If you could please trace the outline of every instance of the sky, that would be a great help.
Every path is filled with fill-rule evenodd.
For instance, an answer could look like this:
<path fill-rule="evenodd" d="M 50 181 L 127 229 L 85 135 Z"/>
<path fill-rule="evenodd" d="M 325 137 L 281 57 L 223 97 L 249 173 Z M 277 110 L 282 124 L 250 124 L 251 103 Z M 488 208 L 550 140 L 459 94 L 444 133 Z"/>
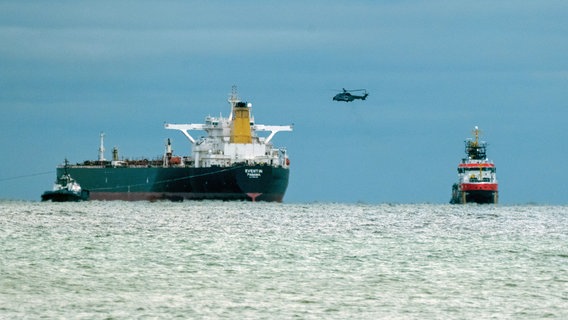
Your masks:
<path fill-rule="evenodd" d="M 164 141 L 171 137 L 175 154 L 190 155 L 190 144 L 180 132 L 164 129 L 163 123 L 203 123 L 206 115 L 229 115 L 228 95 L 235 84 L 242 99 L 252 103 L 256 123 L 270 125 L 294 125 L 294 132 L 279 132 L 272 141 L 278 146 L 286 147 L 292 163 L 285 203 L 335 202 L 354 203 L 449 203 L 452 184 L 457 181 L 457 165 L 464 156 L 464 141 L 478 125 L 488 146 L 488 158 L 496 162 L 501 204 L 568 204 L 568 171 L 564 167 L 568 154 L 568 22 L 568 1 L 550 1 L 417 1 L 245 1 L 8 1 L 0 1 L 0 199 L 39 200 L 42 192 L 51 188 L 55 179 L 55 169 L 66 157 L 72 162 L 97 159 L 100 131 L 105 133 L 106 158 L 114 145 L 127 158 L 159 157 L 164 153 Z M 368 90 L 368 100 L 349 103 L 331 101 L 340 88 Z"/>

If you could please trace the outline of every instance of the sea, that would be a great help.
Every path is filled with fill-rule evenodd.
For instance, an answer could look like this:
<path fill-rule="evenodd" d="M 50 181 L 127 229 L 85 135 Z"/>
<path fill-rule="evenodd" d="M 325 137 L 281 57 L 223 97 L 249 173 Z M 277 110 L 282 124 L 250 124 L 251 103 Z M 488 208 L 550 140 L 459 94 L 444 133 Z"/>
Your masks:
<path fill-rule="evenodd" d="M 0 319 L 404 319 L 568 319 L 568 207 L 539 205 L 477 205 L 328 203 L 196 202 L 147 202 L 95 201 L 75 203 L 60 203 L 21 201 L 0 201 Z"/>

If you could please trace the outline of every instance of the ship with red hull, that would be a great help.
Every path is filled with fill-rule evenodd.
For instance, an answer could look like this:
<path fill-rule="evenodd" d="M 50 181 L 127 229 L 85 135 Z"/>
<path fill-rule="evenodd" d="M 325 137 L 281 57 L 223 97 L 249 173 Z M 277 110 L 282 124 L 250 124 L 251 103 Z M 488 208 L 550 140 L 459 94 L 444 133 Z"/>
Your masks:
<path fill-rule="evenodd" d="M 104 156 L 104 133 L 100 136 L 99 159 L 70 165 L 57 167 L 57 175 L 61 175 L 65 169 L 84 188 L 90 191 L 90 200 L 170 200 L 175 201 L 212 199 L 217 200 L 282 201 L 288 185 L 290 162 L 286 149 L 273 146 L 272 139 L 276 133 L 283 131 L 293 131 L 291 126 L 279 126 L 256 124 L 252 115 L 252 104 L 239 100 L 234 86 L 229 101 L 231 112 L 229 117 L 205 117 L 205 123 L 193 124 L 165 124 L 165 129 L 180 131 L 190 142 L 192 151 L 190 156 L 174 155 L 170 139 L 167 140 L 163 156 L 152 160 L 146 159 L 136 160 L 120 159 L 117 148 L 113 149 L 112 160 L 108 161 Z M 191 131 L 204 131 L 207 135 L 197 139 L 193 137 Z M 258 132 L 269 132 L 259 136 Z"/>
<path fill-rule="evenodd" d="M 465 150 L 467 157 L 462 159 L 461 163 L 458 166 L 458 182 L 452 186 L 452 197 L 449 203 L 456 204 L 476 203 L 485 204 L 498 204 L 498 184 L 496 174 L 496 168 L 493 162 L 488 159 L 486 154 L 487 142 L 478 140 L 480 131 L 476 126 L 474 130 L 474 139 L 467 139 L 465 142 Z"/>

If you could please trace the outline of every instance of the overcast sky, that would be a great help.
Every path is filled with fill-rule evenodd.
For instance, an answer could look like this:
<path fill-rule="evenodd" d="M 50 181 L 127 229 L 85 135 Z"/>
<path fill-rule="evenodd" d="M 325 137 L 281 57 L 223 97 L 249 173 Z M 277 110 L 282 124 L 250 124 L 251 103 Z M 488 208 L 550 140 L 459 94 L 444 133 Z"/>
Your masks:
<path fill-rule="evenodd" d="M 42 192 L 51 188 L 55 178 L 55 167 L 67 157 L 72 163 L 97 158 L 100 131 L 104 131 L 108 159 L 113 145 L 118 147 L 122 156 L 131 158 L 156 157 L 163 153 L 164 140 L 171 137 L 176 154 L 189 155 L 190 145 L 180 132 L 163 129 L 163 123 L 203 123 L 205 115 L 229 115 L 227 98 L 233 84 L 237 86 L 242 99 L 252 103 L 256 123 L 271 125 L 294 124 L 294 132 L 280 132 L 273 140 L 275 145 L 287 147 L 291 160 L 291 175 L 285 202 L 448 203 L 452 184 L 457 181 L 457 165 L 464 156 L 464 141 L 476 125 L 482 129 L 482 138 L 489 143 L 488 157 L 495 162 L 500 186 L 500 202 L 506 204 L 568 204 L 568 171 L 564 168 L 568 152 L 568 1 L 387 1 L 0 1 L 0 199 L 39 200 Z M 366 88 L 370 94 L 367 101 L 335 102 L 331 98 L 342 88 Z"/>

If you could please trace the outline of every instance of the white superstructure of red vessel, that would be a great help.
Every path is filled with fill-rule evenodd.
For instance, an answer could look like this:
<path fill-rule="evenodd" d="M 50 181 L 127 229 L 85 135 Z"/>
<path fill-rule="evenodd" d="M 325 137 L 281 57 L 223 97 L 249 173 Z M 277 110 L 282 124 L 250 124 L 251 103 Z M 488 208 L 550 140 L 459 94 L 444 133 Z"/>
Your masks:
<path fill-rule="evenodd" d="M 494 204 L 498 203 L 498 184 L 496 174 L 496 168 L 493 162 L 489 160 L 486 155 L 487 142 L 479 140 L 480 129 L 476 126 L 474 130 L 474 139 L 467 139 L 465 142 L 465 150 L 467 157 L 462 159 L 461 163 L 458 166 L 458 183 L 455 183 L 452 188 L 452 198 L 450 202 L 454 204 L 477 203 L 490 203 Z"/>

